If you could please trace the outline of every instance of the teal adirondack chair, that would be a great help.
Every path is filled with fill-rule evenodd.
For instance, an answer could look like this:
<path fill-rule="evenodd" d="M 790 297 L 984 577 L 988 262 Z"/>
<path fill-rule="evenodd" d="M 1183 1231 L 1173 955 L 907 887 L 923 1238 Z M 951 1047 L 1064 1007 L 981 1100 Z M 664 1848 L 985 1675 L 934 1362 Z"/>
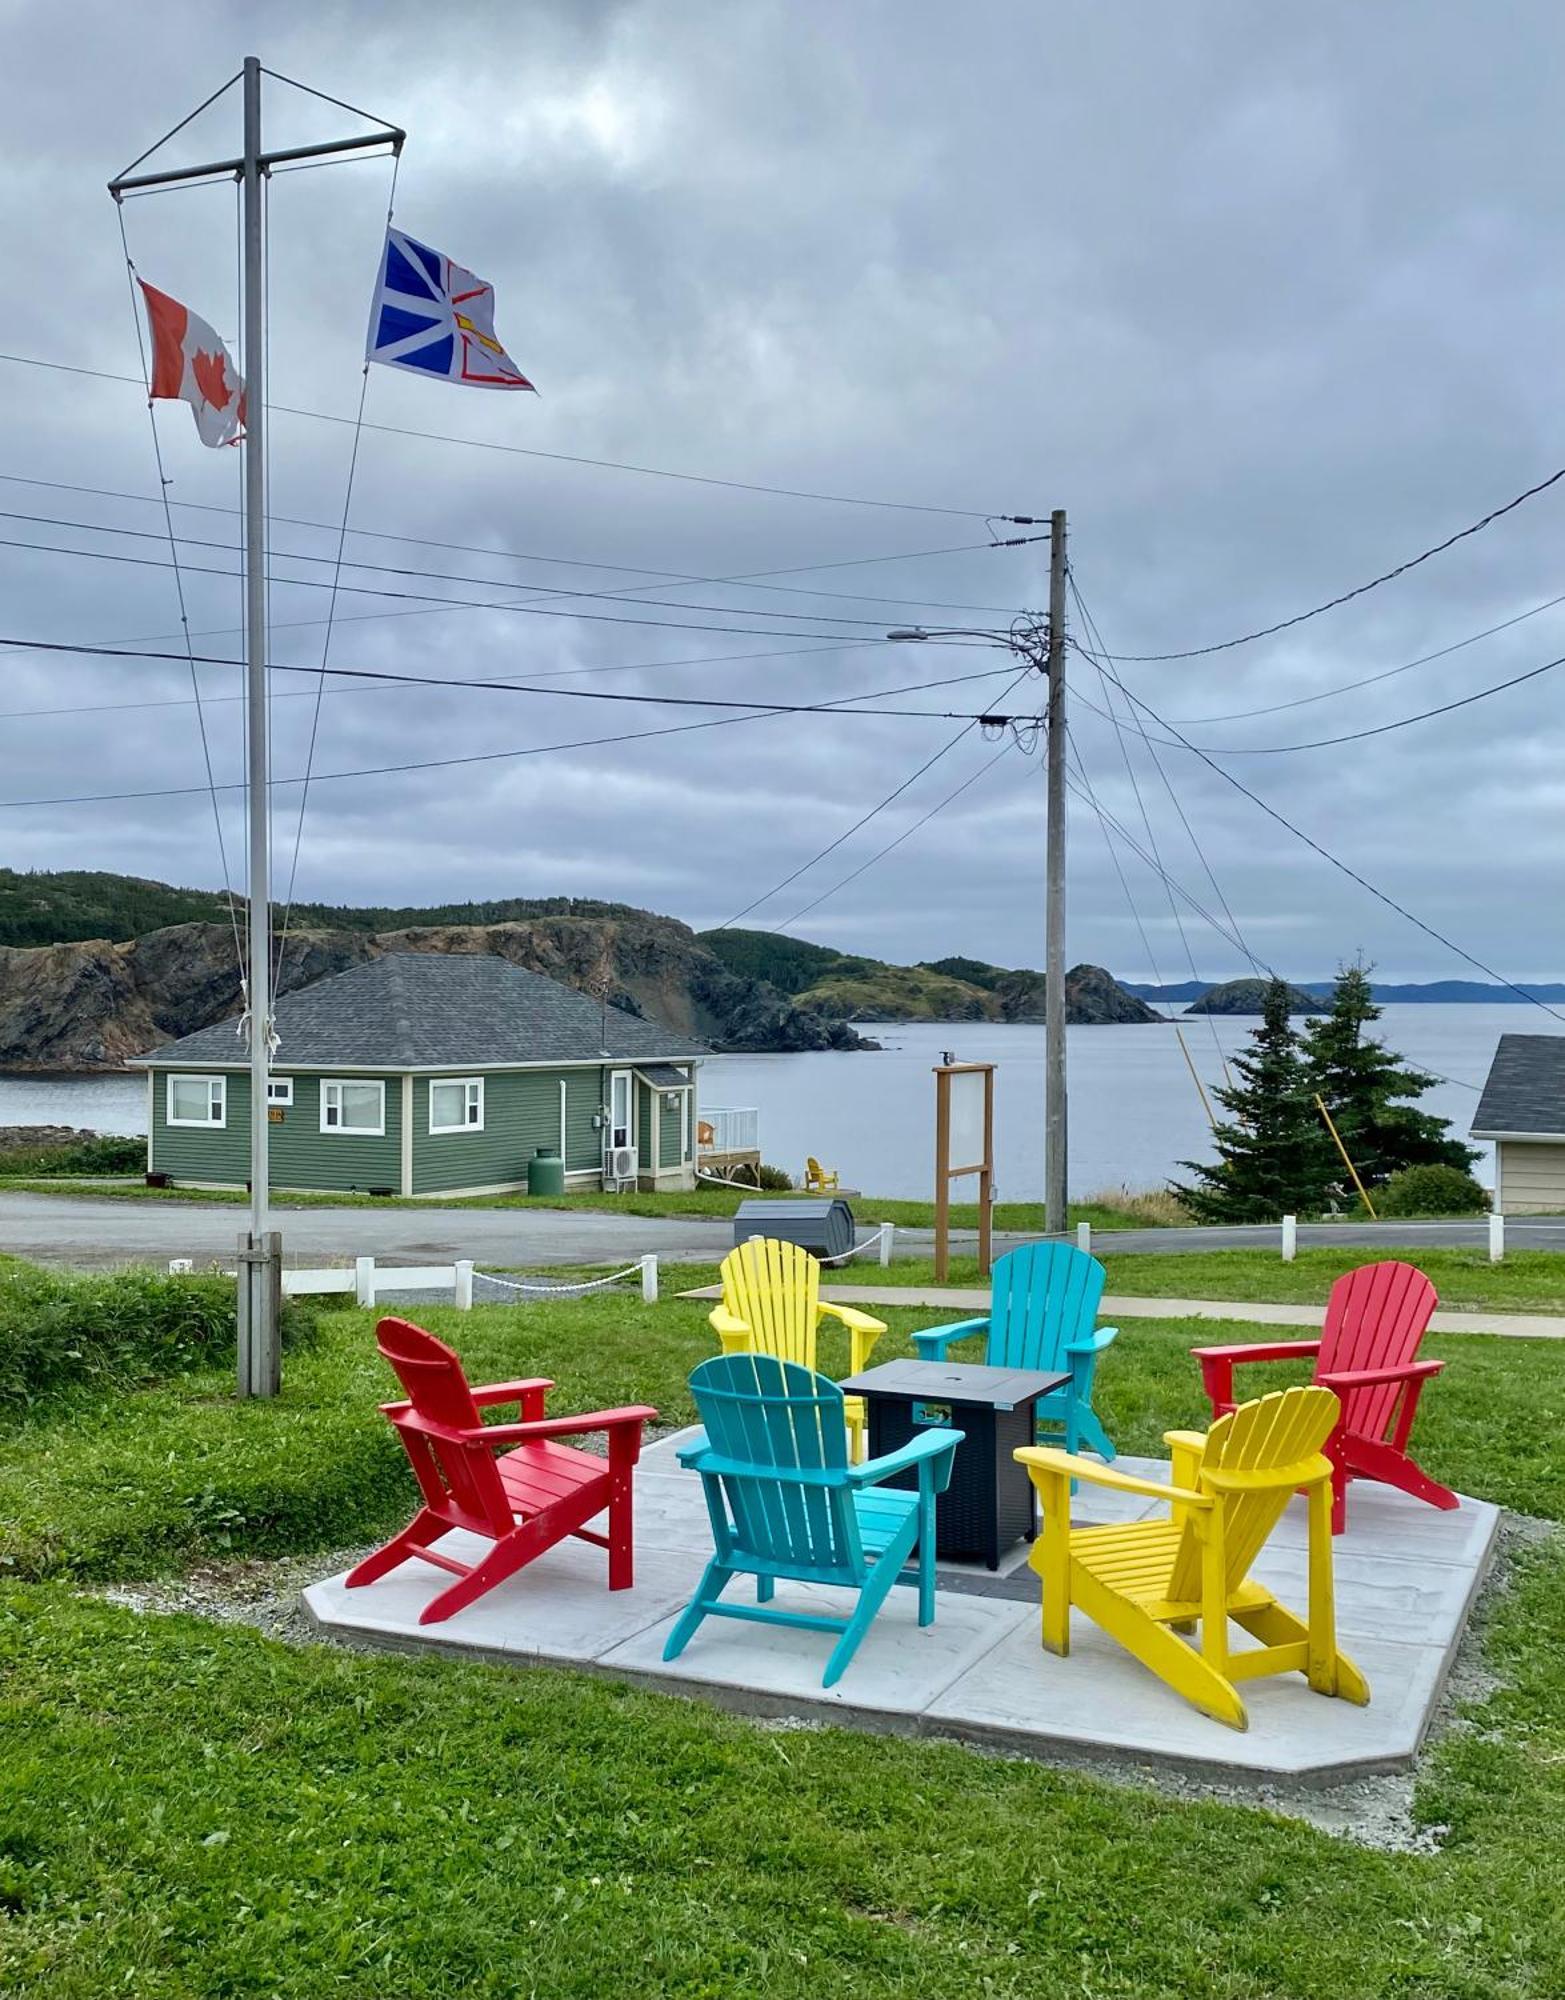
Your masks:
<path fill-rule="evenodd" d="M 854 1466 L 850 1461 L 842 1390 L 825 1375 L 760 1352 L 716 1356 L 697 1367 L 689 1381 L 705 1433 L 678 1452 L 681 1462 L 701 1475 L 716 1551 L 664 1647 L 664 1660 L 676 1658 L 708 1615 L 838 1633 L 821 1683 L 828 1688 L 840 1678 L 895 1581 L 917 1584 L 919 1626 L 932 1624 L 935 1613 L 935 1497 L 948 1486 L 960 1431 L 934 1427 L 893 1453 Z M 779 1578 L 858 1590 L 859 1603 L 849 1618 L 778 1609 L 771 1602 Z M 739 1573 L 756 1577 L 756 1604 L 720 1601 L 725 1587 Z M 916 1491 L 885 1486 L 885 1480 L 916 1469 Z"/>
<path fill-rule="evenodd" d="M 1019 1247 L 994 1261 L 990 1315 L 913 1333 L 912 1338 L 920 1359 L 940 1361 L 954 1340 L 981 1333 L 988 1337 L 983 1361 L 990 1365 L 1051 1373 L 1070 1372 L 1070 1382 L 1037 1404 L 1038 1433 L 1063 1433 L 1064 1450 L 1075 1453 L 1084 1444 L 1111 1462 L 1117 1451 L 1091 1404 L 1097 1357 L 1114 1341 L 1118 1329 L 1095 1324 L 1106 1275 L 1100 1262 L 1069 1243 L 1041 1242 Z"/>

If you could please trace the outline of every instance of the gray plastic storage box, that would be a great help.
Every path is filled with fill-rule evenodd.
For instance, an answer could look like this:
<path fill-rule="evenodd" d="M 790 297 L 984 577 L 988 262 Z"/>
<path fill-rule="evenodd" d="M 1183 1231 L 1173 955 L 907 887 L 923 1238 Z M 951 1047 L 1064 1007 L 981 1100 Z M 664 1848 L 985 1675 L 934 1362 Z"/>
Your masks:
<path fill-rule="evenodd" d="M 855 1224 L 851 1208 L 844 1199 L 829 1198 L 744 1200 L 739 1204 L 734 1221 L 734 1242 L 736 1246 L 756 1236 L 796 1243 L 821 1258 L 837 1257 L 854 1248 Z"/>

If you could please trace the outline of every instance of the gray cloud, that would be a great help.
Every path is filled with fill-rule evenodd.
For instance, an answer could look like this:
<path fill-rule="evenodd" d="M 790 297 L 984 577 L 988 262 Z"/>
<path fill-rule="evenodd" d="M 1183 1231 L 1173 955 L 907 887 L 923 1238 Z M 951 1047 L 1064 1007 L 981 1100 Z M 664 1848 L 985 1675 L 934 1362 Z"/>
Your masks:
<path fill-rule="evenodd" d="M 470 396 L 374 371 L 367 413 L 378 424 L 828 492 L 1005 512 L 1069 507 L 1075 575 L 1111 647 L 1171 651 L 1272 622 L 1406 557 L 1551 470 L 1565 267 L 1558 10 L 1525 3 L 1475 37 L 1466 8 L 1327 4 L 1292 16 L 1236 4 L 970 9 L 962 21 L 925 2 L 627 5 L 423 9 L 164 6 L 159 36 L 106 3 L 8 16 L 0 214 L 13 272 L 8 350 L 132 374 L 136 351 L 106 179 L 256 48 L 270 65 L 408 126 L 396 218 L 495 281 L 501 330 L 541 398 Z M 450 584 L 345 571 L 353 586 L 515 598 L 528 586 L 660 596 L 672 621 L 757 628 L 735 636 L 341 595 L 333 664 L 460 677 L 570 675 L 562 687 L 812 701 L 1007 664 L 973 649 L 803 650 L 907 621 L 995 624 L 1046 594 L 1041 548 L 914 556 L 986 539 L 982 520 L 793 501 L 368 431 L 363 436 L 351 524 L 494 553 L 352 538 L 352 556 L 464 579 Z M 582 750 L 315 785 L 301 849 L 301 896 L 382 901 L 564 892 L 629 899 L 705 924 L 729 917 L 892 790 L 956 724 L 801 715 Z M 1445 718 L 1343 748 L 1233 759 L 1229 769 L 1389 893 L 1512 976 L 1558 976 L 1562 686 L 1549 676 Z M 1406 579 L 1272 642 L 1122 672 L 1159 713 L 1196 718 L 1283 702 L 1406 662 L 1558 594 L 1559 496 L 1549 495 Z M 1043 812 L 1040 760 L 1015 754 L 799 926 L 805 934 L 908 958 L 963 950 L 1018 964 L 1041 959 Z M 203 784 L 184 666 L 9 653 L 0 690 L 0 800 Z M 1308 852 L 1186 751 L 1166 750 L 1166 772 L 1251 949 L 1300 977 L 1362 947 L 1393 977 L 1456 974 L 1462 964 Z M 389 169 L 363 162 L 273 183 L 271 392 L 278 403 L 351 417 Z M 156 496 L 147 420 L 132 387 L 0 363 L 0 508 L 158 533 L 158 506 L 25 484 L 26 477 Z M 322 703 L 317 771 L 465 757 L 700 720 L 697 714 L 543 696 L 339 684 Z M 110 866 L 196 883 L 220 879 L 209 802 L 184 797 L 0 811 L 0 859 L 18 867 Z M 1434 707 L 1565 651 L 1565 606 L 1375 687 L 1271 716 L 1181 725 L 1211 747 L 1300 743 Z M 179 630 L 170 571 L 0 547 L 0 631 L 75 642 L 147 641 Z M 233 192 L 220 188 L 126 205 L 137 264 L 231 335 L 236 321 Z M 1151 970 L 1095 820 L 1073 804 L 1071 952 L 1137 975 Z M 870 857 L 994 755 L 975 733 L 851 841 L 746 921 L 781 922 Z M 351 429 L 279 412 L 271 439 L 275 510 L 329 525 L 341 514 Z M 1140 807 L 1091 666 L 1077 662 L 1076 740 L 1107 808 L 1144 842 Z M 318 662 L 329 567 L 277 560 L 273 657 Z M 158 415 L 174 500 L 233 508 L 240 455 L 205 453 L 173 406 Z M 1209 907 L 1217 898 L 1143 745 L 1127 736 L 1133 772 L 1167 867 Z M 776 578 L 857 598 L 657 586 L 637 565 L 716 578 L 908 552 L 908 560 Z M 1163 888 L 1128 853 L 1121 858 L 1162 975 L 1189 971 Z M 185 588 L 203 651 L 236 648 L 236 584 L 191 572 Z M 218 778 L 242 769 L 237 674 L 202 670 Z M 277 675 L 276 772 L 301 771 L 313 715 L 312 683 Z M 6 520 L 0 538 L 164 559 L 166 544 Z M 278 87 L 267 102 L 281 144 L 341 130 L 344 115 Z M 1242 971 L 1243 957 L 1185 911 L 1202 975 Z M 227 103 L 174 143 L 195 159 L 235 144 Z M 963 710 L 999 698 L 997 678 L 908 699 Z M 179 512 L 182 533 L 230 544 L 232 513 Z M 333 532 L 278 525 L 276 548 L 329 556 Z M 279 788 L 277 844 L 286 874 L 298 789 Z M 222 794 L 231 858 L 242 852 L 238 795 Z M 577 602 L 575 609 L 657 620 L 654 608 Z"/>

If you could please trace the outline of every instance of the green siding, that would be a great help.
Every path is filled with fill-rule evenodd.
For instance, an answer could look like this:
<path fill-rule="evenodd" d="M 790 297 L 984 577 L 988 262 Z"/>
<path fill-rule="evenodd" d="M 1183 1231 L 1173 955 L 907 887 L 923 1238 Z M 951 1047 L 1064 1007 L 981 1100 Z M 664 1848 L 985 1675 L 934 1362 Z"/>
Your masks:
<path fill-rule="evenodd" d="M 637 1077 L 633 1082 L 637 1139 L 638 1163 L 641 1171 L 650 1171 L 652 1167 L 652 1119 L 654 1114 L 652 1094 L 646 1085 Z"/>
<path fill-rule="evenodd" d="M 603 1110 L 607 1089 L 606 1073 L 600 1069 L 571 1071 L 567 1077 L 568 1095 L 567 1104 L 565 1161 L 567 1172 L 597 1172 L 601 1169 L 603 1150 L 603 1131 L 593 1127 L 592 1119 Z"/>
<path fill-rule="evenodd" d="M 400 1189 L 400 1078 L 394 1075 L 377 1079 L 385 1084 L 386 1131 L 382 1137 L 319 1131 L 319 1078 L 285 1071 L 293 1077 L 294 1101 L 270 1127 L 271 1184 L 278 1188 L 337 1190 Z M 204 1130 L 166 1125 L 166 1077 L 160 1071 L 154 1078 L 152 1168 L 177 1180 L 245 1184 L 249 1169 L 249 1078 L 246 1073 L 227 1074 L 227 1121 L 223 1129 Z"/>
<path fill-rule="evenodd" d="M 658 1099 L 661 1123 L 660 1142 L 660 1167 L 664 1169 L 680 1164 L 686 1155 L 681 1150 L 681 1116 L 678 1097 L 672 1107 L 668 1106 L 661 1092 Z"/>
<path fill-rule="evenodd" d="M 413 1188 L 420 1193 L 525 1181 L 528 1160 L 540 1145 L 557 1150 L 560 1144 L 560 1087 L 565 1071 L 486 1072 L 483 1130 L 432 1136 L 428 1130 L 429 1088 L 433 1079 L 418 1075 L 413 1084 Z M 576 1080 L 577 1093 L 592 1100 L 585 1110 L 586 1120 L 596 1108 L 597 1072 L 592 1070 L 586 1087 Z"/>

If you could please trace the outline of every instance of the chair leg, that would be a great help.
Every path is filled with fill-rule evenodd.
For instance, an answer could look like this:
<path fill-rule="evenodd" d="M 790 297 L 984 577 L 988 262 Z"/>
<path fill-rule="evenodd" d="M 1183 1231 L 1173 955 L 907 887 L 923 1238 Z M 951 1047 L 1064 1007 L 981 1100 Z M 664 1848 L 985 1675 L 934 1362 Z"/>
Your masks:
<path fill-rule="evenodd" d="M 634 1526 L 632 1481 L 628 1473 L 612 1483 L 607 1513 L 608 1519 L 607 1529 L 609 1546 L 608 1585 L 611 1591 L 633 1588 L 634 1578 Z"/>
<path fill-rule="evenodd" d="M 344 1579 L 345 1587 L 354 1588 L 369 1584 L 392 1571 L 416 1552 L 438 1540 L 448 1531 L 448 1526 L 426 1508 L 422 1508 L 411 1524 L 379 1549 L 360 1562 Z"/>
<path fill-rule="evenodd" d="M 1340 1459 L 1333 1462 L 1331 1485 L 1331 1505 L 1330 1528 L 1333 1536 L 1344 1533 L 1346 1524 L 1346 1498 L 1351 1476 L 1345 1464 Z"/>
<path fill-rule="evenodd" d="M 859 1603 L 831 1654 L 822 1682 L 822 1687 L 831 1687 L 837 1682 L 851 1661 L 859 1644 L 884 1602 L 897 1577 L 900 1563 L 881 1558 L 875 1564 L 861 1589 Z"/>
<path fill-rule="evenodd" d="M 1112 1462 L 1117 1456 L 1116 1450 L 1097 1414 L 1089 1404 L 1081 1404 L 1077 1412 L 1077 1428 L 1084 1441 L 1107 1462 Z"/>
<path fill-rule="evenodd" d="M 467 1576 L 458 1579 L 431 1599 L 420 1614 L 418 1622 L 422 1625 L 440 1622 L 469 1605 L 526 1564 L 537 1551 L 526 1547 L 515 1537 L 498 1542 Z"/>
<path fill-rule="evenodd" d="M 758 1575 L 756 1579 L 756 1594 L 758 1603 L 766 1603 L 772 1600 L 775 1590 L 775 1578 L 765 1575 Z"/>
<path fill-rule="evenodd" d="M 714 1557 L 708 1563 L 703 1573 L 695 1595 L 670 1632 L 662 1656 L 665 1662 L 676 1658 L 684 1649 L 735 1572 Z"/>

